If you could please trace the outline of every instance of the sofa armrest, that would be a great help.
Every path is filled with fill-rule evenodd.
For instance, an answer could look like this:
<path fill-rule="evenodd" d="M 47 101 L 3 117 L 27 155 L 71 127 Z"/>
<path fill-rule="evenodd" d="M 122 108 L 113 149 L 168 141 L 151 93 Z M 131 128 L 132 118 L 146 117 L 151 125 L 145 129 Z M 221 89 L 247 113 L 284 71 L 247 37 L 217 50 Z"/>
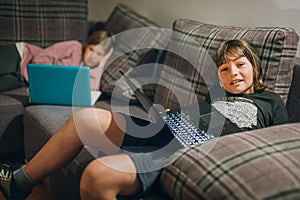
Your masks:
<path fill-rule="evenodd" d="M 289 122 L 300 122 L 300 109 L 299 105 L 300 97 L 300 89 L 299 91 L 300 85 L 300 58 L 297 57 L 295 61 L 295 65 L 293 73 L 293 77 L 289 93 L 287 103 L 287 107 L 289 119 Z"/>
<path fill-rule="evenodd" d="M 299 163 L 300 155 L 300 123 L 294 123 L 270 127 L 262 129 L 229 135 L 218 138 L 199 145 L 195 145 L 190 148 L 183 149 L 173 154 L 163 170 L 160 178 L 163 190 L 168 194 L 175 199 L 272 199 L 276 198 L 285 199 L 300 199 L 300 189 L 299 185 L 300 175 Z"/>

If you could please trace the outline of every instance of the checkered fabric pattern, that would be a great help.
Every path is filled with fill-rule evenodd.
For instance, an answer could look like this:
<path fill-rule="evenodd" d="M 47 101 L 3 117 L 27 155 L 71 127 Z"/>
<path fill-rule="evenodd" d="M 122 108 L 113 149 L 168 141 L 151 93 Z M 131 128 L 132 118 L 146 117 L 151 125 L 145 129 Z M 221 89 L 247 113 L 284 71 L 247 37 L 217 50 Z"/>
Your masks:
<path fill-rule="evenodd" d="M 0 4 L 0 25 L 1 29 L 0 34 L 0 45 L 18 42 L 26 42 L 38 45 L 38 46 L 45 47 L 57 42 L 68 40 L 74 40 L 85 41 L 87 33 L 87 0 L 80 0 L 72 1 L 68 0 L 58 1 L 32 0 L 2 0 Z"/>
<path fill-rule="evenodd" d="M 161 177 L 161 183 L 164 191 L 177 200 L 194 199 L 296 199 L 300 199 L 300 134 L 298 130 L 300 129 L 300 124 L 289 124 L 252 131 L 241 134 L 233 134 L 209 141 L 201 145 L 196 145 L 191 148 L 178 151 L 169 159 L 169 162 L 163 170 Z"/>
<path fill-rule="evenodd" d="M 178 77 L 178 73 L 171 73 L 169 69 L 162 72 L 162 81 L 166 84 L 164 87 L 158 86 L 155 98 L 156 103 L 161 104 L 168 108 L 178 107 L 178 100 L 174 96 L 176 92 L 182 96 L 189 97 L 190 90 L 187 86 L 191 87 L 194 92 L 200 100 L 205 98 L 208 92 L 207 87 L 214 83 L 210 81 L 216 78 L 216 69 L 204 69 L 206 72 L 201 72 L 202 68 L 198 64 L 199 55 L 201 55 L 200 51 L 205 51 L 210 55 L 212 55 L 221 42 L 231 39 L 242 39 L 248 41 L 256 50 L 262 62 L 264 70 L 264 81 L 269 87 L 269 89 L 279 94 L 283 99 L 286 102 L 292 78 L 292 75 L 299 37 L 293 28 L 279 27 L 238 27 L 207 24 L 187 19 L 177 19 L 173 25 L 173 29 L 178 33 L 173 36 L 170 48 L 177 49 L 181 52 L 188 48 L 193 49 L 191 53 L 192 63 L 189 63 L 190 59 L 186 60 L 180 56 L 168 53 L 166 57 L 165 64 L 176 70 L 184 78 L 191 84 L 183 87 L 181 78 Z M 210 67 L 216 68 L 215 64 Z M 196 68 L 202 73 L 197 72 Z"/>
<path fill-rule="evenodd" d="M 119 72 L 120 68 L 124 73 L 131 71 L 135 67 L 139 65 L 138 63 L 144 58 L 146 54 L 150 49 L 148 48 L 135 50 L 131 50 L 133 46 L 138 46 L 153 37 L 154 32 L 149 29 L 142 34 L 133 35 L 129 37 L 123 37 L 127 39 L 123 39 L 122 37 L 116 37 L 115 48 L 113 56 L 114 60 L 109 60 L 104 72 L 101 78 L 101 91 L 111 95 L 114 89 L 121 93 L 129 89 L 127 85 L 118 85 L 115 89 L 116 81 L 120 79 L 121 75 Z M 117 34 L 121 33 L 125 31 L 139 28 L 154 27 L 158 27 L 158 25 L 135 11 L 129 7 L 122 4 L 118 4 L 113 11 L 109 17 L 106 22 L 105 28 L 113 34 Z M 147 96 L 153 96 L 153 89 L 150 88 L 149 90 L 145 89 L 144 91 Z M 154 40 L 149 46 L 156 45 Z M 114 57 L 114 54 L 118 56 Z"/>

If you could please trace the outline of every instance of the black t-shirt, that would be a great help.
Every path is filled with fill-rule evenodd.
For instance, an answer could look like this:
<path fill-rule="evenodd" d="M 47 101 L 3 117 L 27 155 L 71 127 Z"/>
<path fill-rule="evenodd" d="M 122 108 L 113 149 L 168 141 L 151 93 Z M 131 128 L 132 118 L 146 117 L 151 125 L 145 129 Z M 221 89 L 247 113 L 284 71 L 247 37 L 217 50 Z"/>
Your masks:
<path fill-rule="evenodd" d="M 211 102 L 212 106 L 220 112 L 227 118 L 244 130 L 249 130 L 261 128 L 276 125 L 283 124 L 288 122 L 288 118 L 286 108 L 284 103 L 279 95 L 273 92 L 269 91 L 264 91 L 260 92 L 256 92 L 253 94 L 239 94 L 239 95 L 227 93 L 226 98 L 217 98 Z"/>
<path fill-rule="evenodd" d="M 258 115 L 259 128 L 270 126 L 283 124 L 288 123 L 288 118 L 287 111 L 285 105 L 283 101 L 279 95 L 273 92 L 269 91 L 265 91 L 261 92 L 258 92 L 254 94 L 250 95 L 245 95 L 245 97 L 250 99 L 254 101 L 257 106 L 259 110 Z"/>

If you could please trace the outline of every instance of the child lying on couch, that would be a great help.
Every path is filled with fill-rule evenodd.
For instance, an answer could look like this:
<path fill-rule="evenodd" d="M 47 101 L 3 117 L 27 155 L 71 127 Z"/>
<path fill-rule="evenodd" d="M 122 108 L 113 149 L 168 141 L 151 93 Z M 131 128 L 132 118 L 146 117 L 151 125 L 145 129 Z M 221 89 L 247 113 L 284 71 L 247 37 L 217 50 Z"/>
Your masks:
<path fill-rule="evenodd" d="M 27 66 L 28 63 L 35 63 L 50 64 L 72 66 L 81 66 L 83 65 L 88 66 L 92 69 L 90 70 L 91 78 L 91 90 L 99 90 L 100 86 L 100 81 L 104 68 L 107 59 L 111 56 L 113 49 L 111 34 L 104 30 L 95 30 L 88 38 L 87 43 L 85 47 L 78 41 L 74 40 L 58 42 L 46 48 L 42 48 L 38 46 L 25 42 L 18 42 L 15 44 L 15 48 L 9 45 L 5 48 L 1 48 L 4 52 L 7 48 L 12 49 L 11 48 L 15 49 L 15 53 L 9 59 L 15 60 L 19 60 L 20 72 L 20 76 L 28 83 Z M 15 68 L 15 65 L 11 65 L 10 64 L 11 68 Z M 14 70 L 12 69 L 7 71 Z"/>
<path fill-rule="evenodd" d="M 32 44 L 26 43 L 17 43 L 18 50 L 20 51 L 21 59 L 21 74 L 27 82 L 28 81 L 27 68 L 27 63 L 34 63 L 51 64 L 71 66 L 79 66 L 83 65 L 91 67 L 91 90 L 99 90 L 100 86 L 100 79 L 104 69 L 103 69 L 108 58 L 109 58 L 113 51 L 111 35 L 107 31 L 103 30 L 99 30 L 92 33 L 87 40 L 87 44 L 84 48 L 81 43 L 75 40 L 59 42 L 52 45 L 46 48 L 42 48 Z"/>

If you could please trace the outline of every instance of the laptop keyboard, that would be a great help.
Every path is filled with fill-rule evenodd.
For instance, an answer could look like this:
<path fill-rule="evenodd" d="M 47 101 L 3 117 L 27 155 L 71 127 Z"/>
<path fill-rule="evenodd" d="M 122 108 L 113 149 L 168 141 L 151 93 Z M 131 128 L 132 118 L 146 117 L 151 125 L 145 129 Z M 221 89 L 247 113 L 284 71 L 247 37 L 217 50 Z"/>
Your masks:
<path fill-rule="evenodd" d="M 167 113 L 163 118 L 172 131 L 173 134 L 184 147 L 188 147 L 194 144 L 197 144 L 202 143 L 208 140 L 215 138 L 215 136 L 202 130 L 198 127 L 194 125 L 190 118 L 189 114 L 186 113 L 182 111 L 176 111 L 178 112 Z"/>

